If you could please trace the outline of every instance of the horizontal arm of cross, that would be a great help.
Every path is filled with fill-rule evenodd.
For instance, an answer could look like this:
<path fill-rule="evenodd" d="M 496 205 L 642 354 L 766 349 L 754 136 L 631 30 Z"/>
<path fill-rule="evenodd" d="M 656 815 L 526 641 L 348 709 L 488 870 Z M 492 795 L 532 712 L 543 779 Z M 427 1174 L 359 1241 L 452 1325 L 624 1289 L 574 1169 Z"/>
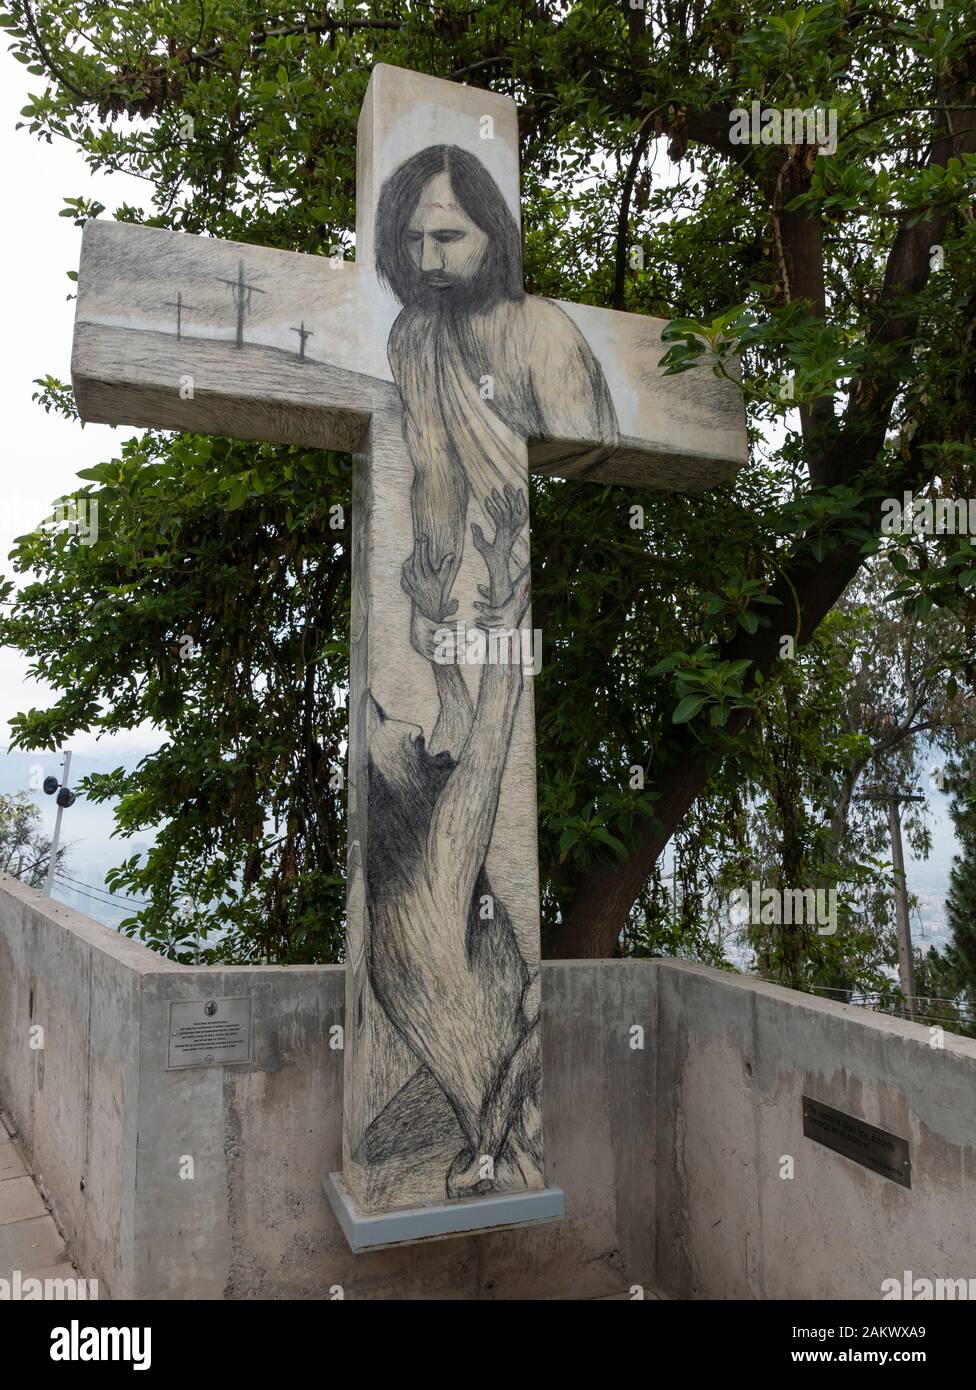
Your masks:
<path fill-rule="evenodd" d="M 375 277 L 363 266 L 124 224 L 96 221 L 87 225 L 83 240 L 71 375 L 80 414 L 87 421 L 172 429 L 343 450 L 360 449 L 373 411 L 397 399 L 384 352 L 383 323 L 377 319 L 370 333 L 368 301 L 379 297 L 364 282 Z M 247 279 L 260 273 L 266 302 L 248 318 L 243 345 L 237 346 L 235 316 L 222 286 L 238 287 L 237 262 L 243 257 Z M 320 362 L 298 356 L 292 322 L 311 312 L 327 345 Z M 195 309 L 184 304 L 182 334 L 177 338 L 169 311 L 174 284 L 183 284 L 192 292 Z"/>
<path fill-rule="evenodd" d="M 174 429 L 344 450 L 361 448 L 372 413 L 398 404 L 386 347 L 400 307 L 369 266 L 113 222 L 92 221 L 84 230 L 71 372 L 80 415 L 88 421 Z M 661 370 L 663 320 L 571 304 L 531 301 L 541 307 L 527 371 L 544 358 L 559 379 L 565 334 L 548 332 L 568 319 L 599 361 L 613 401 L 615 419 L 594 438 L 593 417 L 574 411 L 572 396 L 540 422 L 527 441 L 533 470 L 694 493 L 727 477 L 746 461 L 746 435 L 741 394 L 735 384 L 702 370 L 666 377 Z M 264 299 L 248 318 L 243 344 L 235 342 L 235 321 L 221 284 L 239 285 L 241 259 L 246 281 L 261 277 Z M 194 306 L 183 305 L 182 334 L 176 335 L 170 311 L 177 286 L 185 286 Z M 300 356 L 294 336 L 294 319 L 308 323 L 318 348 Z"/>

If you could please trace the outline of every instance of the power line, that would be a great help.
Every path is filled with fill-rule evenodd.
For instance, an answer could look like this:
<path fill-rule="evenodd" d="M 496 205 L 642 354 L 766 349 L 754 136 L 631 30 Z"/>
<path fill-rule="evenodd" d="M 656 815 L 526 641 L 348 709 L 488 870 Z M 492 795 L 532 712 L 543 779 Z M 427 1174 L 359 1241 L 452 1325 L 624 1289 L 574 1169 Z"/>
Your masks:
<path fill-rule="evenodd" d="M 122 911 L 118 904 L 113 903 L 108 900 L 89 893 L 82 889 L 63 881 L 56 877 L 54 883 L 65 888 L 66 892 L 79 895 L 100 906 L 110 906 L 114 908 L 118 911 Z"/>
<path fill-rule="evenodd" d="M 874 990 L 849 990 L 838 987 L 811 985 L 809 990 L 827 992 L 844 995 L 849 998 L 853 997 L 881 999 L 888 997 L 884 991 Z M 956 1000 L 941 996 L 915 995 L 909 997 L 914 1001 L 933 1003 L 943 1003 L 956 1007 Z M 775 984 L 775 981 L 768 981 Z"/>
<path fill-rule="evenodd" d="M 111 906 L 120 912 L 126 909 L 120 903 L 82 888 L 67 880 L 63 879 L 60 875 L 56 875 L 55 880 L 69 891 L 79 894 L 101 905 Z"/>
<path fill-rule="evenodd" d="M 91 885 L 84 881 L 75 879 L 60 867 L 56 870 L 59 876 L 83 887 L 91 889 L 99 893 L 141 906 L 147 905 L 147 900 L 139 900 L 127 895 L 117 894 L 103 886 Z"/>
<path fill-rule="evenodd" d="M 119 911 L 127 911 L 127 905 L 118 903 L 107 897 L 88 890 L 56 875 L 55 882 L 64 887 L 67 892 L 76 893 L 102 905 L 110 906 Z"/>

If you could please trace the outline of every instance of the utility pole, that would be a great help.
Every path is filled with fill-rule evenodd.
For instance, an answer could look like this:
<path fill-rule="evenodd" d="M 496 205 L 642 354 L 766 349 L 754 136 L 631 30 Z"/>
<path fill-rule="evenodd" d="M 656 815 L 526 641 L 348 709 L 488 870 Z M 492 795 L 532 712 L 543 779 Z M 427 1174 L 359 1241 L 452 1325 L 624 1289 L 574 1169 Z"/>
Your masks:
<path fill-rule="evenodd" d="M 74 797 L 70 790 L 68 781 L 71 757 L 71 750 L 65 750 L 62 767 L 62 775 L 60 785 L 53 776 L 45 780 L 44 790 L 50 794 L 57 791 L 57 811 L 53 838 L 51 844 L 48 870 L 44 891 L 50 897 L 52 892 L 62 820 L 63 810 L 72 804 Z"/>
<path fill-rule="evenodd" d="M 220 278 L 222 282 L 230 287 L 233 295 L 237 312 L 236 346 L 241 349 L 244 341 L 243 334 L 245 312 L 249 313 L 251 309 L 251 297 L 253 293 L 266 293 L 259 288 L 246 282 L 244 268 L 244 262 L 241 258 L 239 262 L 238 277 L 234 280 Z"/>
<path fill-rule="evenodd" d="M 914 1021 L 916 996 L 916 989 L 908 903 L 907 883 L 905 871 L 899 807 L 901 802 L 923 802 L 927 799 L 923 795 L 887 790 L 858 795 L 857 800 L 882 800 L 887 802 L 891 837 L 899 968 L 899 982 L 905 1001 L 903 1010 L 905 1017 Z"/>
<path fill-rule="evenodd" d="M 899 800 L 925 801 L 923 796 L 903 796 L 893 793 L 888 800 L 895 888 L 895 902 L 898 937 L 899 973 L 903 992 L 906 997 L 908 1018 L 913 1019 L 915 1011 L 915 981 L 909 917 L 907 888 L 901 832 L 899 806 Z"/>

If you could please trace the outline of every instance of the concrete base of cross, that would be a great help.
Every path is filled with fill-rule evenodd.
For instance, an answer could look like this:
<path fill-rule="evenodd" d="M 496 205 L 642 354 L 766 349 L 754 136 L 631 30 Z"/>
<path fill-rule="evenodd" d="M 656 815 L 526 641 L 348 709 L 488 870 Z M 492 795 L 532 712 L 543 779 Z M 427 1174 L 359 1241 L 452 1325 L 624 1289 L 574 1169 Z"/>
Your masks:
<path fill-rule="evenodd" d="M 539 1224 L 564 1218 L 565 1198 L 562 1189 L 554 1186 L 530 1192 L 469 1198 L 435 1205 L 366 1214 L 359 1211 L 345 1187 L 341 1173 L 331 1173 L 323 1181 L 323 1188 L 353 1253 L 495 1229 Z"/>

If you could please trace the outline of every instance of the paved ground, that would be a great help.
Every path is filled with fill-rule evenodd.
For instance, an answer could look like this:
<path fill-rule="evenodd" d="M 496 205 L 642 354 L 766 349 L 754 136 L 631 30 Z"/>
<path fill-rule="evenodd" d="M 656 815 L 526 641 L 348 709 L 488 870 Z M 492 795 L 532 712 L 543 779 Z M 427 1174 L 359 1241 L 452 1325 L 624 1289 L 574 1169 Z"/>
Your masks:
<path fill-rule="evenodd" d="M 31 1172 L 14 1141 L 9 1122 L 0 1114 L 0 1279 L 11 1280 L 14 1271 L 19 1269 L 22 1277 L 62 1279 L 76 1277 L 78 1273 L 69 1261 L 63 1240 L 34 1182 Z"/>

